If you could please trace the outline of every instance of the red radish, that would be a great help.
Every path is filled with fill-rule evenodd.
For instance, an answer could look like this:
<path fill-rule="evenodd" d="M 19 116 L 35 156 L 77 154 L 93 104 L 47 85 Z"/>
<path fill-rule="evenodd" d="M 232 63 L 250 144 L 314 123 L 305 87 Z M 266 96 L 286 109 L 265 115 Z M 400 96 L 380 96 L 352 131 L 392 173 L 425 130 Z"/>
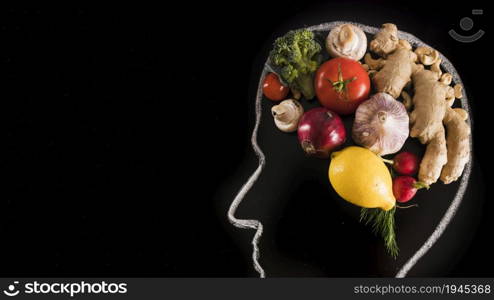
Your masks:
<path fill-rule="evenodd" d="M 429 186 L 426 184 L 418 181 L 414 178 L 410 176 L 399 176 L 393 179 L 393 193 L 397 201 L 402 203 L 411 200 L 415 195 L 418 189 L 424 188 L 429 189 Z"/>
<path fill-rule="evenodd" d="M 346 132 L 341 118 L 335 113 L 323 107 L 317 107 L 305 112 L 299 123 L 298 132 L 298 139 L 303 149 L 307 155 L 322 158 L 328 158 L 331 151 L 344 143 L 346 139 Z"/>
<path fill-rule="evenodd" d="M 392 164 L 394 170 L 402 175 L 413 175 L 418 171 L 420 161 L 418 157 L 414 154 L 410 152 L 401 152 L 395 156 L 393 160 L 383 159 L 383 161 L 387 163 Z"/>
<path fill-rule="evenodd" d="M 403 175 L 413 175 L 417 172 L 419 165 L 419 158 L 414 154 L 410 152 L 402 152 L 400 153 L 394 157 L 393 162 L 393 168 L 399 173 Z"/>

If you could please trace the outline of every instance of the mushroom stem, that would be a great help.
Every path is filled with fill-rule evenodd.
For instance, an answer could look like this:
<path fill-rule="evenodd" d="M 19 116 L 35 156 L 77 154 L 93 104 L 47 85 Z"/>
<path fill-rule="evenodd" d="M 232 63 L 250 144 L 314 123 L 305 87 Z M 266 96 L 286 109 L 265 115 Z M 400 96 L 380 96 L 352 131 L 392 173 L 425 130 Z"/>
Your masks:
<path fill-rule="evenodd" d="M 274 119 L 276 125 L 281 131 L 288 132 L 292 132 L 297 130 L 298 123 L 303 113 L 303 109 L 301 105 L 295 100 L 291 99 L 283 100 L 279 105 L 276 105 L 271 108 L 271 112 Z"/>
<path fill-rule="evenodd" d="M 351 25 L 346 24 L 342 26 L 338 36 L 339 37 L 339 41 L 344 51 L 348 50 L 352 45 L 355 39 L 355 35 L 352 29 Z"/>
<path fill-rule="evenodd" d="M 286 108 L 286 107 L 281 105 L 277 105 L 272 108 L 272 113 L 273 117 L 280 121 L 284 122 L 288 122 L 290 119 L 289 113 Z"/>

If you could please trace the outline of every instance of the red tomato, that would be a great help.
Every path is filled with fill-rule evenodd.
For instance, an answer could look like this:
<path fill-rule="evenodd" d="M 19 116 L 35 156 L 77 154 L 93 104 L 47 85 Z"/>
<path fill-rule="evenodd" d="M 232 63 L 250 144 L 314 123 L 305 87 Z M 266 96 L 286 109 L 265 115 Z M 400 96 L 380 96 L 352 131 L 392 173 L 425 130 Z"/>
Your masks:
<path fill-rule="evenodd" d="M 281 83 L 278 77 L 275 73 L 268 73 L 265 78 L 264 80 L 263 87 L 263 92 L 266 97 L 271 100 L 275 101 L 279 101 L 284 99 L 288 96 L 289 88 Z"/>
<path fill-rule="evenodd" d="M 356 61 L 348 58 L 334 58 L 321 65 L 317 71 L 315 77 L 315 91 L 320 103 L 327 108 L 339 114 L 345 115 L 354 113 L 360 103 L 368 98 L 370 87 L 370 80 L 368 75 L 364 68 Z"/>

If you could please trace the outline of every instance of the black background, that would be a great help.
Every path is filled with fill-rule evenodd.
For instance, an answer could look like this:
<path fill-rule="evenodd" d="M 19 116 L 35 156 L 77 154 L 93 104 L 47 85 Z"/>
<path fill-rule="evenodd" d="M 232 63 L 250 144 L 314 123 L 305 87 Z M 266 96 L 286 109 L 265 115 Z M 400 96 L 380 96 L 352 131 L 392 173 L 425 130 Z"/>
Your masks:
<path fill-rule="evenodd" d="M 247 276 L 252 274 L 246 251 L 233 242 L 231 234 L 239 232 L 226 223 L 226 204 L 219 200 L 218 191 L 252 156 L 249 141 L 253 118 L 251 93 L 260 71 L 259 61 L 267 55 L 267 47 L 287 23 L 299 28 L 304 11 L 318 20 L 355 20 L 372 25 L 398 19 L 400 29 L 413 33 L 433 46 L 440 46 L 442 51 L 455 65 L 469 90 L 474 91 L 475 160 L 486 183 L 488 179 L 489 148 L 485 143 L 490 137 L 489 87 L 491 79 L 486 72 L 490 69 L 487 21 L 490 12 L 480 4 L 427 4 L 427 9 L 415 2 L 357 1 L 343 2 L 271 1 L 267 3 L 249 1 L 244 3 L 187 3 L 182 6 L 156 7 L 149 6 L 1 8 L 0 54 L 1 94 L 0 102 L 2 149 L 1 169 L 4 174 L 0 204 L 0 276 Z M 492 205 L 487 192 L 478 232 L 472 232 L 473 243 L 447 276 L 493 276 L 492 246 L 489 242 L 492 225 Z M 469 16 L 472 8 L 484 8 L 484 16 L 474 18 L 474 30 L 485 29 L 487 35 L 474 46 L 455 42 L 446 33 L 452 27 L 461 33 L 458 24 L 461 17 Z"/>

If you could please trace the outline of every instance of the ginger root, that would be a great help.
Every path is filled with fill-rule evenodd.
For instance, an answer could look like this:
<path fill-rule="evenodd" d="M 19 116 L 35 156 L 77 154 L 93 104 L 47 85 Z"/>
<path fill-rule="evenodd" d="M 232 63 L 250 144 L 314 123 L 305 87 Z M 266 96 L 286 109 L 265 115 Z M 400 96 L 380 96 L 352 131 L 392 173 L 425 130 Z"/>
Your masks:
<path fill-rule="evenodd" d="M 377 92 L 384 92 L 390 94 L 394 99 L 398 98 L 404 88 L 410 80 L 412 74 L 416 68 L 417 55 L 413 52 L 410 44 L 404 40 L 398 40 L 397 31 L 397 27 L 393 24 L 384 24 L 370 44 L 370 50 L 384 57 L 379 59 L 373 59 L 368 53 L 365 57 L 365 63 L 372 69 L 379 70 L 372 78 L 374 86 Z"/>
<path fill-rule="evenodd" d="M 435 134 L 430 140 L 426 148 L 426 152 L 425 153 L 420 164 L 418 177 L 420 181 L 424 183 L 429 185 L 436 182 L 440 176 L 442 168 L 446 164 L 448 160 L 447 151 L 447 145 L 445 137 L 445 132 L 444 127 L 440 126 Z"/>
<path fill-rule="evenodd" d="M 385 56 L 394 51 L 396 48 L 399 42 L 397 28 L 395 24 L 387 23 L 382 25 L 381 30 L 376 34 L 374 38 L 370 43 L 370 50 L 375 53 L 381 56 Z"/>
<path fill-rule="evenodd" d="M 443 73 L 441 69 L 441 58 L 438 51 L 427 47 L 419 47 L 413 51 L 411 46 L 406 40 L 399 40 L 397 27 L 393 24 L 382 24 L 381 29 L 370 43 L 370 50 L 381 57 L 374 60 L 369 53 L 364 56 L 365 64 L 370 68 L 369 73 L 372 77 L 373 85 L 377 92 L 386 92 L 396 99 L 401 94 L 408 111 L 413 107 L 410 113 L 410 136 L 418 138 L 422 144 L 428 144 L 419 169 L 418 180 L 430 185 L 440 178 L 446 185 L 458 179 L 470 157 L 470 146 L 469 142 L 470 128 L 466 122 L 468 115 L 463 109 L 451 108 L 456 98 L 462 98 L 462 87 L 457 84 L 454 88 L 450 86 L 453 78 L 449 73 Z M 411 80 L 414 88 L 413 97 L 402 91 Z M 428 70 L 423 65 L 430 66 Z"/>
<path fill-rule="evenodd" d="M 398 39 L 397 27 L 393 24 L 383 24 L 381 29 L 370 43 L 370 50 L 381 57 L 374 60 L 369 53 L 365 55 L 365 62 L 373 73 L 372 79 L 374 87 L 377 92 L 385 92 L 397 99 L 401 93 L 408 110 L 413 104 L 413 109 L 410 114 L 410 136 L 418 138 L 422 144 L 427 144 L 427 148 L 421 163 L 418 176 L 420 181 L 430 185 L 440 179 L 446 184 L 458 179 L 470 157 L 470 146 L 469 142 L 470 128 L 466 122 L 467 116 L 466 111 L 451 108 L 456 98 L 461 98 L 462 90 L 460 85 L 451 88 L 452 76 L 447 73 L 443 73 L 440 66 L 442 60 L 438 51 L 427 47 L 418 47 L 414 52 L 407 41 Z M 414 87 L 414 94 L 411 100 L 406 92 L 402 94 L 403 89 L 411 80 Z M 424 68 L 424 65 L 431 66 L 429 70 Z"/>
<path fill-rule="evenodd" d="M 421 143 L 426 144 L 435 136 L 439 129 L 443 127 L 442 121 L 446 111 L 446 105 L 445 105 L 447 90 L 447 86 L 438 81 L 437 74 L 429 70 L 424 69 L 414 73 L 412 77 L 415 92 L 412 100 L 414 108 L 410 116 L 411 125 L 410 136 L 412 137 L 419 138 Z"/>
<path fill-rule="evenodd" d="M 469 138 L 471 129 L 465 121 L 465 117 L 467 117 L 466 111 L 462 109 L 453 109 L 448 107 L 443 121 L 447 129 L 447 147 L 448 151 L 447 156 L 447 162 L 442 170 L 440 178 L 446 185 L 458 179 L 461 175 L 466 164 L 469 160 L 470 154 L 470 149 Z"/>
<path fill-rule="evenodd" d="M 412 80 L 415 92 L 412 100 L 414 108 L 410 115 L 411 128 L 410 136 L 419 138 L 420 142 L 427 145 L 426 151 L 420 165 L 418 177 L 420 181 L 430 185 L 440 178 L 443 183 L 448 184 L 458 179 L 470 157 L 470 146 L 469 142 L 470 128 L 466 121 L 468 115 L 465 110 L 451 107 L 456 95 L 461 97 L 461 93 L 455 93 L 454 88 L 448 85 L 452 81 L 442 75 L 438 65 L 433 65 L 430 70 L 422 69 L 415 72 L 412 76 Z"/>
<path fill-rule="evenodd" d="M 397 99 L 403 89 L 410 80 L 412 73 L 415 68 L 415 57 L 411 51 L 404 48 L 399 48 L 389 55 L 380 71 L 375 74 L 372 79 L 374 84 L 375 89 L 379 92 L 384 92 L 390 94 L 393 98 Z"/>
<path fill-rule="evenodd" d="M 422 64 L 427 66 L 432 65 L 437 62 L 440 58 L 439 53 L 438 51 L 427 47 L 424 47 L 420 46 L 422 47 L 417 47 L 415 51 L 414 52 L 417 56 L 419 60 Z"/>
<path fill-rule="evenodd" d="M 443 73 L 445 74 L 442 74 L 440 79 L 441 83 L 442 83 L 446 85 L 450 85 L 452 81 L 452 75 L 448 73 Z"/>
<path fill-rule="evenodd" d="M 413 104 L 411 96 L 406 92 L 404 90 L 401 94 L 401 95 L 403 99 L 403 103 L 407 111 L 410 111 L 412 108 Z"/>

